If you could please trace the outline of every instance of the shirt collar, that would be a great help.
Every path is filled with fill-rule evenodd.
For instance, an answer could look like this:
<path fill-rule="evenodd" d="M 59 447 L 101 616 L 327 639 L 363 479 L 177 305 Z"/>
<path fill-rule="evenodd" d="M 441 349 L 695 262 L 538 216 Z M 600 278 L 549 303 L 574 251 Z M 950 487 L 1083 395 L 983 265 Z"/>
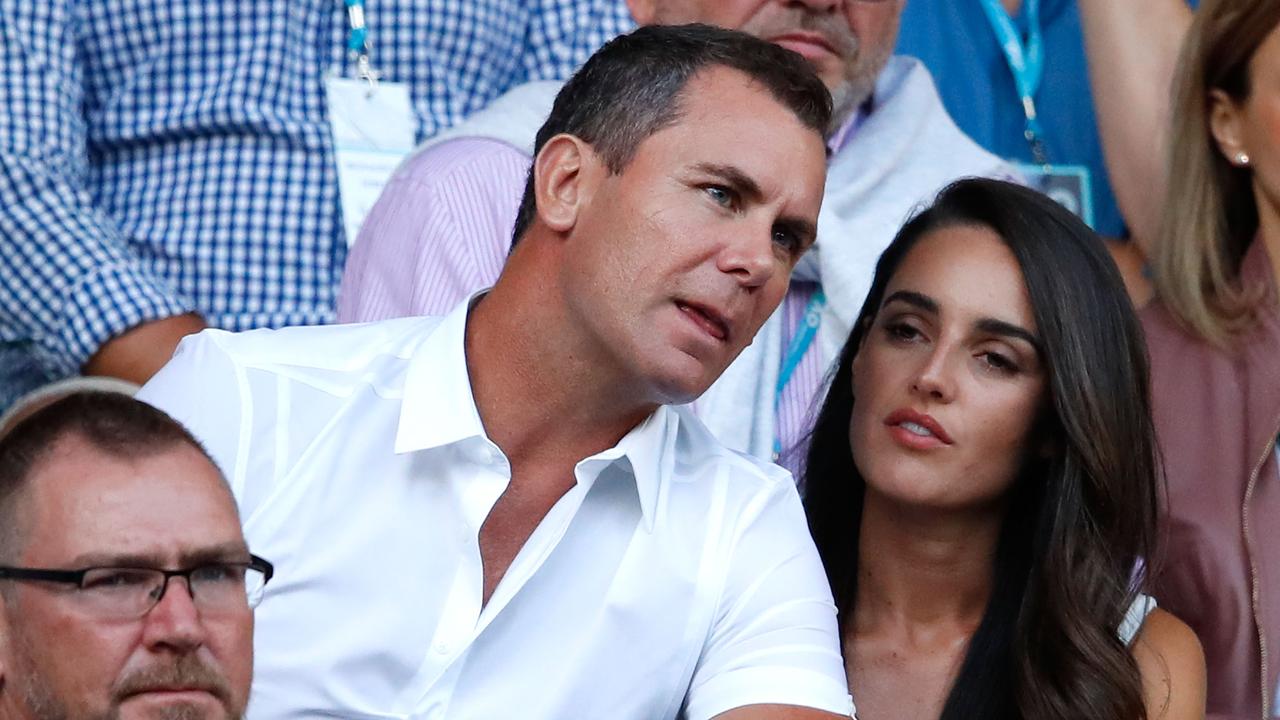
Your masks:
<path fill-rule="evenodd" d="M 634 479 L 646 531 L 652 532 L 664 478 L 674 478 L 676 446 L 680 421 L 679 413 L 669 406 L 659 406 L 653 413 L 629 432 L 613 447 L 579 462 L 575 468 L 581 481 L 592 482 L 608 467 L 616 463 L 626 462 Z"/>
<path fill-rule="evenodd" d="M 486 437 L 475 404 L 465 360 L 465 326 L 469 309 L 482 292 L 473 295 L 450 311 L 413 353 L 406 372 L 401 410 L 394 447 L 397 454 L 443 446 L 474 437 Z"/>
<path fill-rule="evenodd" d="M 827 140 L 827 146 L 829 154 L 829 160 L 841 152 L 873 109 L 873 97 L 868 97 L 850 116 Z"/>
<path fill-rule="evenodd" d="M 485 291 L 473 295 L 450 312 L 413 353 L 406 375 L 401 411 L 393 451 L 398 454 L 439 447 L 473 438 L 488 440 L 476 407 L 465 359 L 465 328 L 469 309 Z M 580 461 L 574 468 L 580 482 L 591 483 L 608 467 L 625 460 L 635 481 L 646 530 L 652 532 L 663 479 L 672 477 L 675 467 L 675 450 L 681 415 L 671 407 L 659 406 L 653 413 L 624 436 L 615 446 Z"/>

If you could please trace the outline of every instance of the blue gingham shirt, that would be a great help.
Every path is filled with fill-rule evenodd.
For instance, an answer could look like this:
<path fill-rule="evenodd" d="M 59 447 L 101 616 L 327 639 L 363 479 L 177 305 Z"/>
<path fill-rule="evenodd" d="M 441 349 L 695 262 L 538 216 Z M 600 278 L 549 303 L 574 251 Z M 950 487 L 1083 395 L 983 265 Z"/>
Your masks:
<path fill-rule="evenodd" d="M 139 323 L 196 310 L 212 325 L 231 330 L 329 322 L 346 253 L 332 146 L 324 102 L 323 78 L 331 71 L 353 76 L 353 64 L 345 49 L 348 28 L 343 0 L 295 0 L 241 3 L 228 0 L 0 0 L 0 27 L 6 48 L 0 55 L 0 408 L 41 382 L 74 374 L 103 342 Z M 633 25 L 622 0 L 366 0 L 372 63 L 385 80 L 407 83 L 419 120 L 419 140 L 455 123 L 514 85 L 532 80 L 567 77 L 601 42 Z"/>

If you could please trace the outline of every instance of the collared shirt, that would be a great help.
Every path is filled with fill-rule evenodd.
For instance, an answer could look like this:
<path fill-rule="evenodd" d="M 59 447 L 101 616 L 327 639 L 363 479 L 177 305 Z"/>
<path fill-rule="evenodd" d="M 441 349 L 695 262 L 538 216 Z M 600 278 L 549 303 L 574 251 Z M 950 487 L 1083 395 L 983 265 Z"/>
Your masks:
<path fill-rule="evenodd" d="M 478 289 L 492 285 L 500 273 L 510 246 L 512 231 L 531 159 L 521 150 L 494 139 L 465 137 L 439 144 L 418 156 L 394 175 L 367 218 L 345 273 L 338 304 L 338 322 L 362 322 L 414 315 L 439 315 Z M 804 448 L 800 446 L 814 418 L 825 369 L 816 343 L 807 350 L 780 397 L 776 409 L 778 433 L 784 451 L 778 461 L 794 473 L 799 469 Z M 807 307 L 820 283 L 796 278 L 782 302 L 783 348 L 789 344 L 804 320 Z M 870 109 L 870 102 L 834 132 L 827 146 L 833 154 L 841 150 Z"/>
<path fill-rule="evenodd" d="M 346 249 L 323 86 L 325 74 L 354 72 L 344 46 L 348 29 L 343 0 L 294 0 L 250 3 L 186 0 L 0 0 L 0 26 L 7 48 L 0 56 L 0 386 L 0 409 L 33 385 L 75 373 L 102 343 L 138 323 L 197 310 L 214 326 L 234 330 L 331 321 Z M 373 64 L 385 80 L 407 83 L 422 139 L 459 121 L 513 86 L 530 80 L 565 78 L 605 40 L 634 25 L 622 0 L 368 0 L 366 13 Z"/>
<path fill-rule="evenodd" d="M 780 702 L 851 714 L 831 597 L 793 485 L 785 471 L 724 449 L 686 409 L 662 407 L 611 448 L 576 464 L 576 485 L 554 505 L 516 557 L 487 604 L 483 605 L 478 530 L 510 480 L 510 464 L 486 434 L 475 406 L 463 350 L 466 302 L 443 319 L 411 318 L 363 325 L 265 330 L 236 335 L 211 330 L 184 341 L 174 359 L 139 395 L 191 426 L 230 478 L 251 545 L 276 564 L 276 576 L 257 612 L 255 677 L 249 717 L 464 718 L 707 718 L 742 705 Z"/>

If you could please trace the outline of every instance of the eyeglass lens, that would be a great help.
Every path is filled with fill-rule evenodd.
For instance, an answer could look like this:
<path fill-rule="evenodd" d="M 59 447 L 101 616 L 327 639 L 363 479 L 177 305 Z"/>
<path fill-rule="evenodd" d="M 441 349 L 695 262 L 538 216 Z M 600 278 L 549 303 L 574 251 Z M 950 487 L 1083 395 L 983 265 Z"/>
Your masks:
<path fill-rule="evenodd" d="M 85 600 L 93 604 L 97 610 L 106 614 L 122 616 L 145 614 L 160 601 L 164 594 L 176 590 L 166 584 L 176 575 L 153 569 L 129 568 L 95 568 L 85 574 L 81 587 Z M 265 581 L 263 573 L 255 568 L 237 564 L 212 564 L 191 569 L 181 574 L 187 578 L 186 589 L 198 609 L 208 612 L 232 612 L 256 606 L 262 597 Z"/>

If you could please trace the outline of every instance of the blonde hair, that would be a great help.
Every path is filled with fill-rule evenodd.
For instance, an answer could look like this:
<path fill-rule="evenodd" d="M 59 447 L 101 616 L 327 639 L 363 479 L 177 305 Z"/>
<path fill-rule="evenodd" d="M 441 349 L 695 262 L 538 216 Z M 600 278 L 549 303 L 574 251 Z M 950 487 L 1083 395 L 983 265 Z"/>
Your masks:
<path fill-rule="evenodd" d="M 1202 3 L 1183 48 L 1173 98 L 1173 122 L 1168 151 L 1168 184 L 1161 227 L 1153 259 L 1155 287 L 1162 303 L 1185 328 L 1215 345 L 1226 347 L 1251 324 L 1261 298 L 1260 288 L 1244 287 L 1239 278 L 1240 264 L 1259 227 L 1250 171 L 1228 163 L 1210 130 L 1211 91 L 1220 90 L 1238 104 L 1248 99 L 1250 90 L 1249 64 L 1256 51 L 1280 21 L 1280 3 L 1275 0 L 1207 0 Z"/>

